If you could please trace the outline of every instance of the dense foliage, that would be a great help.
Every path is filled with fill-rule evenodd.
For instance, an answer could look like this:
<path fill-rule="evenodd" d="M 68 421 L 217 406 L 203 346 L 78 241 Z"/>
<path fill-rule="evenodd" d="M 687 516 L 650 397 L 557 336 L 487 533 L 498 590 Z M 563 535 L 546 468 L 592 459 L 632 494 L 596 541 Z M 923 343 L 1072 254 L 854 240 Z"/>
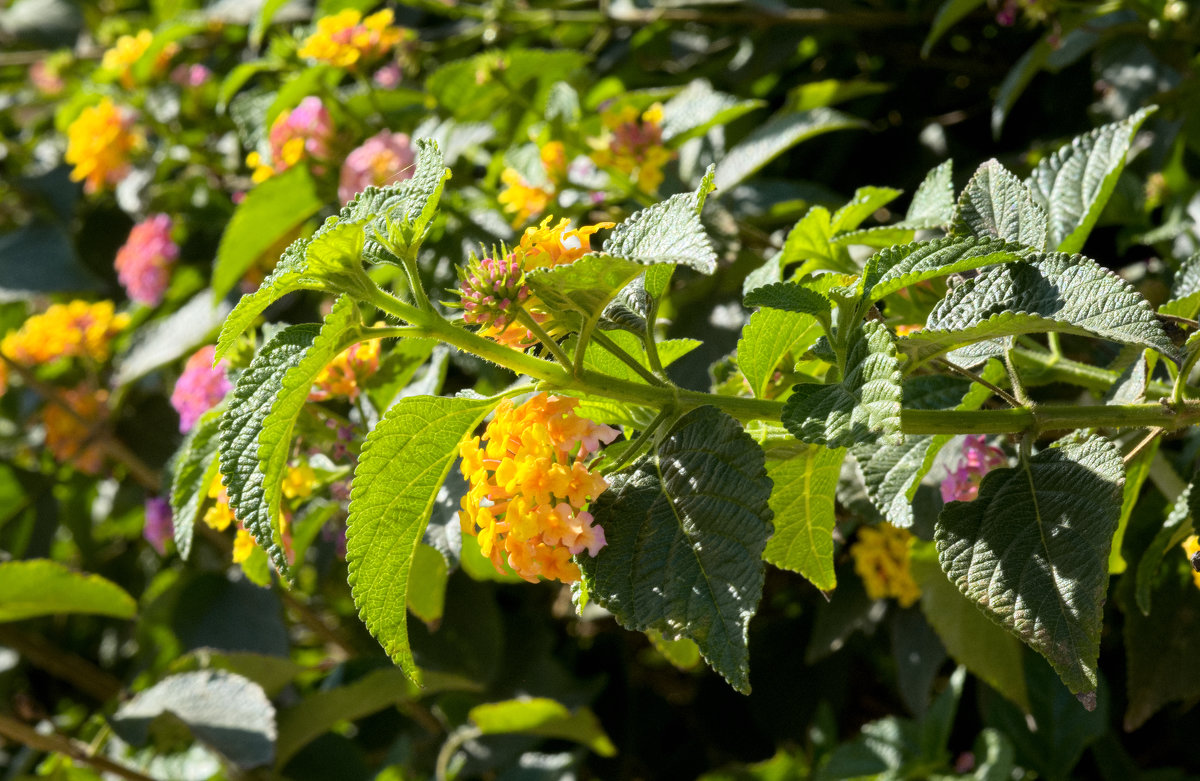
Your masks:
<path fill-rule="evenodd" d="M 1028 0 L 831 4 L 828 9 L 761 3 L 262 2 L 16 0 L 1 11 L 0 203 L 0 761 L 10 778 L 828 778 L 1189 777 L 1200 682 L 1200 541 L 1197 537 L 1200 314 L 1198 10 L 1180 0 L 1091 4 Z"/>

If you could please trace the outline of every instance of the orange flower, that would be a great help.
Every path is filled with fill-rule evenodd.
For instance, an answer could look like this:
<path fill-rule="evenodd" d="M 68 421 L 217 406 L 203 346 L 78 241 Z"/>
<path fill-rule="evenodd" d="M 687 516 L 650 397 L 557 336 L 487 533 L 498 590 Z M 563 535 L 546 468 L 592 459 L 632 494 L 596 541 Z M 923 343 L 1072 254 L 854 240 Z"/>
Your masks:
<path fill-rule="evenodd" d="M 154 35 L 149 29 L 142 29 L 135 35 L 124 35 L 119 37 L 112 48 L 105 51 L 101 64 L 103 70 L 117 75 L 123 87 L 130 90 L 136 85 L 133 68 L 153 44 Z M 177 43 L 171 42 L 162 47 L 155 59 L 154 72 L 159 75 L 164 72 L 171 59 L 178 53 L 180 48 Z"/>
<path fill-rule="evenodd" d="M 378 340 L 370 340 L 353 345 L 340 353 L 320 371 L 314 382 L 308 398 L 311 401 L 321 401 L 336 397 L 345 397 L 352 401 L 358 398 L 361 383 L 378 371 L 380 356 L 380 344 Z"/>
<path fill-rule="evenodd" d="M 117 107 L 107 96 L 99 104 L 84 109 L 68 128 L 68 144 L 65 160 L 75 166 L 70 176 L 73 181 L 85 181 L 84 190 L 90 194 L 121 181 L 128 171 L 130 154 L 145 141 L 133 128 L 133 113 Z"/>
<path fill-rule="evenodd" d="M 576 415 L 578 400 L 540 393 L 517 407 L 507 398 L 499 406 L 481 438 L 471 438 L 460 445 L 461 469 L 470 484 L 459 515 L 464 533 L 478 536 L 481 550 L 501 572 L 505 563 L 526 581 L 535 582 L 540 577 L 568 582 L 577 582 L 581 573 L 570 557 L 585 552 L 594 557 L 606 543 L 603 531 L 585 507 L 609 487 L 603 476 L 586 468 L 587 457 L 617 437 L 618 431 Z"/>
<path fill-rule="evenodd" d="M 92 304 L 76 299 L 68 304 L 53 304 L 44 313 L 28 318 L 17 331 L 8 333 L 0 344 L 0 350 L 12 360 L 29 365 L 45 364 L 60 358 L 80 357 L 99 362 L 105 361 L 109 356 L 112 338 L 128 326 L 130 319 L 127 313 L 114 314 L 113 301 L 102 301 Z"/>
<path fill-rule="evenodd" d="M 82 385 L 62 392 L 61 399 L 70 410 L 57 403 L 50 403 L 43 409 L 42 418 L 45 428 L 45 445 L 58 462 L 71 464 L 85 474 L 96 475 L 101 472 L 104 460 L 104 448 L 96 440 L 96 430 L 108 415 L 107 401 L 108 395 L 106 390 L 94 390 Z"/>

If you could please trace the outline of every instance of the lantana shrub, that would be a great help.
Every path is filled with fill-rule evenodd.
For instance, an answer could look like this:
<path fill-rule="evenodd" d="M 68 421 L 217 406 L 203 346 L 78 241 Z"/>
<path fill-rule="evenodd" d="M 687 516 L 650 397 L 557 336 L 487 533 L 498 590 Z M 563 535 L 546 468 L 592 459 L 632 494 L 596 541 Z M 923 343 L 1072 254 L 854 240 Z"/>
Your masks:
<path fill-rule="evenodd" d="M 1194 533 L 1200 293 L 1189 75 L 1172 47 L 1196 14 L 1185 7 L 1076 9 L 1052 3 L 948 3 L 930 20 L 905 10 L 754 9 L 788 29 L 922 24 L 926 55 L 959 23 L 1003 66 L 985 129 L 997 135 L 1033 77 L 1095 47 L 1099 107 L 1022 145 L 948 143 L 962 117 L 942 111 L 919 131 L 921 147 L 892 182 L 872 139 L 906 120 L 871 56 L 854 60 L 863 78 L 819 78 L 840 41 L 828 31 L 784 36 L 791 61 L 779 71 L 779 35 L 748 11 L 680 8 L 341 3 L 265 4 L 247 16 L 228 4 L 153 4 L 107 20 L 62 7 L 58 26 L 22 22 L 35 0 L 5 10 L 0 27 L 30 45 L 5 61 L 7 191 L 0 302 L 1 539 L 0 576 L 0 754 L 19 771 L 66 778 L 391 778 L 548 777 L 1068 777 L 1107 763 L 1132 768 L 1175 738 L 1136 738 L 1169 717 L 1196 719 L 1200 546 Z M 1133 20 L 1162 79 L 1135 91 L 1113 74 L 1114 52 L 1093 27 Z M 675 759 L 641 744 L 665 726 L 694 734 Z M 1020 34 L 1037 40 L 1016 66 L 985 41 Z M 71 28 L 78 34 L 59 52 L 32 48 Z M 720 51 L 729 75 L 697 64 Z M 837 154 L 844 169 L 821 175 L 822 157 Z"/>

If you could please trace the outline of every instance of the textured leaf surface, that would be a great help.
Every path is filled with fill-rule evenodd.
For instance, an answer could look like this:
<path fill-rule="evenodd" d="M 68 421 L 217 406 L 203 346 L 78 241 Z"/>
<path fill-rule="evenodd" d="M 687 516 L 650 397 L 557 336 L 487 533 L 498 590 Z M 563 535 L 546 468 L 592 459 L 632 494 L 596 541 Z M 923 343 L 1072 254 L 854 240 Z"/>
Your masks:
<path fill-rule="evenodd" d="M 776 115 L 750 133 L 747 137 L 732 148 L 721 161 L 717 169 L 716 184 L 720 192 L 728 191 L 759 170 L 776 157 L 796 144 L 813 137 L 833 131 L 864 127 L 865 123 L 861 120 L 830 108 L 818 108 L 812 110 Z"/>
<path fill-rule="evenodd" d="M 779 264 L 782 268 L 798 261 L 810 261 L 818 268 L 852 271 L 857 270 L 847 267 L 841 256 L 831 244 L 833 235 L 832 216 L 824 206 L 816 206 L 809 209 L 790 231 L 786 237 Z"/>
<path fill-rule="evenodd" d="M 1161 306 L 1159 311 L 1168 314 L 1194 319 L 1200 311 L 1200 251 L 1184 260 L 1174 277 L 1171 289 L 1171 300 Z"/>
<path fill-rule="evenodd" d="M 903 349 L 923 361 L 956 345 L 1003 337 L 1051 330 L 1097 337 L 1153 349 L 1174 360 L 1176 351 L 1146 300 L 1126 281 L 1088 258 L 1054 253 L 1036 256 L 1029 262 L 1007 264 L 990 270 L 954 288 L 932 311 L 924 329 L 911 335 L 901 343 Z"/>
<path fill-rule="evenodd" d="M 766 307 L 798 313 L 828 317 L 831 307 L 831 301 L 820 293 L 799 284 L 789 283 L 776 283 L 757 288 L 746 296 L 744 304 L 748 307 Z"/>
<path fill-rule="evenodd" d="M 879 209 L 885 206 L 900 195 L 903 191 L 891 188 L 868 186 L 858 188 L 851 200 L 837 210 L 831 218 L 831 228 L 835 234 L 858 229 L 862 223 Z"/>
<path fill-rule="evenodd" d="M 277 528 L 282 496 L 282 480 L 292 448 L 292 434 L 296 419 L 308 398 L 313 382 L 321 371 L 340 351 L 344 338 L 359 322 L 359 314 L 354 299 L 346 294 L 337 299 L 311 344 L 295 364 L 287 369 L 281 380 L 277 394 L 263 420 L 257 438 L 257 455 L 263 482 L 263 496 L 268 522 L 273 529 Z"/>
<path fill-rule="evenodd" d="M 315 183 L 304 166 L 296 166 L 254 187 L 237 207 L 220 241 L 213 271 L 212 284 L 214 297 L 222 298 L 266 251 L 295 231 L 308 219 L 317 213 L 325 202 L 317 195 Z"/>
<path fill-rule="evenodd" d="M 190 555 L 195 525 L 201 507 L 207 496 L 207 488 L 217 474 L 220 412 L 210 411 L 202 416 L 182 444 L 180 454 L 173 471 L 170 499 L 175 544 L 181 558 L 186 561 Z"/>
<path fill-rule="evenodd" d="M 595 370 L 610 376 L 634 382 L 646 383 L 644 379 L 631 368 L 595 341 L 591 341 L 586 350 L 584 360 L 585 368 Z M 693 339 L 671 339 L 658 342 L 658 351 L 661 362 L 664 368 L 668 366 L 701 345 L 700 341 Z M 626 332 L 609 333 L 609 338 L 645 368 L 650 369 L 643 341 L 633 334 Z"/>
<path fill-rule="evenodd" d="M 877 300 L 909 286 L 927 280 L 1020 259 L 1029 253 L 1029 249 L 991 237 L 972 237 L 950 236 L 929 241 L 893 247 L 883 250 L 868 260 L 864 273 L 864 286 L 870 300 Z"/>
<path fill-rule="evenodd" d="M 641 264 L 664 263 L 688 266 L 703 274 L 711 274 L 715 271 L 717 258 L 700 218 L 706 198 L 714 188 L 714 174 L 711 166 L 697 190 L 692 193 L 677 194 L 659 203 L 637 212 L 615 227 L 603 246 L 604 254 L 634 261 Z"/>
<path fill-rule="evenodd" d="M 98 575 L 78 573 L 57 562 L 43 559 L 0 562 L 0 622 L 14 621 L 41 616 L 75 613 L 95 614 L 127 619 L 136 615 L 137 605 L 133 598 L 118 585 Z"/>
<path fill-rule="evenodd" d="M 756 397 L 763 398 L 775 371 L 785 356 L 790 354 L 795 357 L 807 350 L 825 331 L 814 316 L 775 309 L 763 309 L 752 314 L 743 330 L 743 334 L 737 345 L 737 357 L 738 365 Z"/>
<path fill-rule="evenodd" d="M 955 199 L 953 184 L 953 165 L 951 160 L 947 160 L 929 172 L 914 194 L 902 225 L 913 228 L 936 228 L 949 226 L 954 217 Z"/>
<path fill-rule="evenodd" d="M 286 327 L 266 343 L 239 378 L 220 423 L 219 442 L 219 462 L 223 483 L 236 516 L 268 555 L 278 571 L 285 576 L 290 572 L 279 536 L 273 526 L 265 494 L 265 476 L 259 461 L 259 437 L 264 423 L 282 388 L 283 380 L 290 369 L 298 364 L 320 330 L 314 323 Z"/>
<path fill-rule="evenodd" d="M 579 312 L 586 321 L 598 317 L 621 289 L 630 283 L 646 270 L 646 266 L 636 260 L 604 254 L 588 254 L 569 264 L 543 269 L 536 269 L 526 274 L 526 281 L 531 291 L 544 303 L 555 309 Z"/>
<path fill-rule="evenodd" d="M 984 615 L 973 602 L 960 592 L 941 570 L 934 547 L 927 543 L 914 547 L 911 562 L 912 576 L 921 589 L 921 611 L 934 628 L 950 656 L 1017 706 L 1028 711 L 1029 705 L 1020 641 Z"/>
<path fill-rule="evenodd" d="M 955 233 L 979 236 L 992 236 L 1042 250 L 1047 249 L 1048 219 L 1045 210 L 1036 200 L 1029 188 L 994 159 L 982 164 L 961 193 L 957 206 L 953 229 Z"/>
<path fill-rule="evenodd" d="M 702 135 L 714 126 L 726 124 L 764 104 L 762 100 L 743 100 L 731 95 L 715 91 L 707 80 L 696 79 L 663 105 L 662 140 L 676 146 L 690 138 Z"/>
<path fill-rule="evenodd" d="M 616 755 L 616 749 L 591 710 L 585 707 L 571 711 L 557 701 L 546 698 L 525 697 L 516 699 L 479 705 L 469 710 L 468 717 L 483 734 L 528 734 L 570 740 L 587 746 L 601 756 L 609 757 Z"/>
<path fill-rule="evenodd" d="M 112 718 L 114 729 L 129 742 L 141 746 L 149 740 L 152 721 L 168 713 L 183 722 L 195 737 L 217 751 L 236 766 L 245 769 L 268 765 L 273 761 L 276 735 L 275 710 L 261 687 L 248 679 L 225 671 L 211 670 L 174 675 L 139 693 L 119 708 Z"/>
<path fill-rule="evenodd" d="M 397 401 L 368 436 L 355 471 L 347 532 L 347 560 L 353 597 L 362 620 L 392 658 L 414 682 L 419 678 L 407 635 L 407 595 L 413 559 L 447 473 L 457 456 L 458 445 L 496 405 L 495 400 L 417 396 Z"/>
<path fill-rule="evenodd" d="M 1156 107 L 1148 107 L 1119 122 L 1103 126 L 1076 138 L 1069 144 L 1039 162 L 1026 183 L 1049 218 L 1048 247 L 1063 252 L 1072 253 L 1080 251 L 1113 191 L 1125 163 L 1127 153 L 1137 131 Z"/>
<path fill-rule="evenodd" d="M 592 599 L 612 612 L 623 626 L 637 631 L 658 630 L 668 639 L 687 637 L 695 641 L 709 664 L 739 691 L 749 692 L 747 630 L 761 597 L 764 575 L 762 554 L 771 531 L 770 480 L 766 474 L 762 451 L 732 418 L 708 406 L 688 412 L 654 453 L 637 461 L 630 470 L 613 475 L 610 488 L 593 504 L 592 511 L 610 542 L 595 558 L 584 556 L 578 558 Z"/>
<path fill-rule="evenodd" d="M 935 538 L 941 566 L 955 586 L 994 620 L 1047 658 L 1074 694 L 1087 694 L 1097 689 L 1096 670 L 1110 546 L 1117 525 L 1124 471 L 1120 453 L 1109 441 L 1092 437 L 1046 449 L 1015 468 L 995 469 L 984 477 L 975 502 L 949 502 L 937 520 Z"/>
<path fill-rule="evenodd" d="M 826 445 L 833 448 L 847 446 L 857 442 L 873 442 L 878 436 L 888 443 L 900 443 L 901 375 L 894 342 L 887 327 L 876 321 L 867 321 L 854 328 L 849 338 L 842 381 L 834 384 L 803 383 L 796 385 L 784 408 L 782 421 L 791 433 L 803 442 Z"/>
<path fill-rule="evenodd" d="M 776 567 L 799 573 L 823 591 L 830 591 L 837 586 L 833 557 L 834 552 L 833 531 L 836 524 L 835 508 L 837 483 L 845 453 L 843 448 L 833 449 L 813 444 L 797 456 L 781 460 L 772 459 L 768 452 L 767 473 L 774 486 L 769 501 L 773 514 L 774 532 L 765 549 L 764 559 Z"/>

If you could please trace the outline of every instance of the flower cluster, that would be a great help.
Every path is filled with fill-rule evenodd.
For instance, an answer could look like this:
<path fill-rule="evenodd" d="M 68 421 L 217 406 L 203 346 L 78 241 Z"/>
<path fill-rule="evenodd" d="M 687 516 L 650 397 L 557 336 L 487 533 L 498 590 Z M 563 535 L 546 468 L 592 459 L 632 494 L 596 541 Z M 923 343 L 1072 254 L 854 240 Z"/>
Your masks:
<path fill-rule="evenodd" d="M 921 591 L 913 579 L 910 568 L 910 551 L 913 539 L 909 532 L 885 522 L 872 527 L 862 526 L 858 531 L 857 540 L 849 549 L 855 563 L 855 569 L 862 581 L 870 599 L 894 598 L 904 607 L 909 607 L 920 597 Z"/>
<path fill-rule="evenodd" d="M 112 339 L 129 325 L 130 319 L 127 313 L 115 313 L 113 302 L 105 300 L 90 304 L 79 299 L 66 304 L 53 304 L 42 314 L 29 317 L 18 330 L 6 335 L 0 345 L 0 351 L 14 361 L 27 365 L 44 364 L 62 358 L 78 357 L 102 363 L 109 357 Z"/>
<path fill-rule="evenodd" d="M 96 390 L 82 385 L 65 391 L 57 399 L 63 403 L 50 403 L 43 409 L 42 418 L 45 428 L 45 445 L 59 463 L 69 463 L 85 474 L 96 475 L 101 472 L 104 460 L 104 449 L 97 440 L 97 429 L 108 416 L 108 393 L 104 390 Z"/>
<path fill-rule="evenodd" d="M 85 192 L 92 194 L 121 181 L 129 170 L 131 153 L 142 145 L 143 139 L 134 128 L 134 115 L 131 111 L 117 107 L 110 98 L 106 97 L 97 104 L 84 109 L 67 129 L 68 143 L 65 160 L 74 166 L 70 176 L 73 181 L 84 181 Z"/>
<path fill-rule="evenodd" d="M 540 156 L 545 178 L 541 183 L 530 183 L 515 168 L 507 167 L 501 172 L 501 179 L 504 186 L 498 196 L 498 200 L 505 212 L 513 214 L 512 225 L 517 228 L 528 220 L 545 212 L 555 197 L 558 190 L 566 181 L 567 171 L 567 162 L 565 148 L 561 142 L 553 141 L 540 148 Z"/>
<path fill-rule="evenodd" d="M 309 401 L 322 401 L 336 397 L 344 397 L 353 402 L 358 397 L 362 383 L 378 371 L 380 355 L 380 344 L 378 340 L 370 340 L 353 345 L 340 353 L 322 369 L 315 379 L 308 398 Z"/>
<path fill-rule="evenodd" d="M 335 132 L 331 116 L 320 99 L 314 96 L 307 96 L 292 111 L 279 114 L 271 125 L 268 135 L 270 154 L 268 161 L 257 151 L 251 152 L 246 159 L 247 165 L 254 169 L 252 176 L 254 182 L 259 183 L 307 159 L 317 162 L 327 161 L 331 156 L 330 144 Z"/>
<path fill-rule="evenodd" d="M 1190 535 L 1182 544 L 1185 553 L 1192 565 L 1192 575 L 1194 583 L 1200 589 L 1200 569 L 1196 569 L 1196 557 L 1200 550 L 1200 538 L 1196 535 Z"/>
<path fill-rule="evenodd" d="M 569 220 L 564 219 L 551 227 L 552 217 L 547 217 L 540 225 L 527 228 L 521 237 L 519 245 L 511 251 L 493 251 L 492 255 L 481 260 L 472 258 L 462 276 L 459 293 L 464 311 L 464 322 L 481 325 L 481 334 L 496 341 L 520 349 L 527 349 L 537 342 L 535 335 L 517 321 L 518 312 L 524 308 L 538 324 L 547 322 L 548 315 L 540 309 L 525 283 L 524 273 L 539 268 L 547 268 L 572 263 L 591 250 L 590 239 L 597 230 L 614 227 L 608 222 L 571 229 Z"/>
<path fill-rule="evenodd" d="M 1007 465 L 1008 461 L 1003 451 L 996 447 L 987 445 L 985 435 L 967 435 L 963 443 L 963 459 L 959 466 L 948 474 L 941 484 L 941 494 L 944 501 L 972 501 L 977 497 L 979 485 L 984 474 L 995 468 Z"/>
<path fill-rule="evenodd" d="M 173 539 L 173 524 L 171 507 L 168 501 L 161 497 L 148 497 L 144 502 L 145 516 L 143 531 L 143 537 L 161 555 L 165 555 L 168 542 Z"/>
<path fill-rule="evenodd" d="M 592 159 L 598 166 L 613 168 L 626 174 L 645 192 L 654 192 L 663 180 L 662 167 L 674 157 L 675 153 L 662 146 L 662 130 L 663 110 L 661 104 L 656 103 L 640 114 L 632 106 L 626 106 L 618 111 L 607 112 L 601 117 L 606 131 L 601 137 L 592 141 L 593 148 Z"/>
<path fill-rule="evenodd" d="M 155 214 L 134 226 L 126 242 L 117 252 L 115 266 L 120 281 L 131 299 L 150 306 L 157 306 L 161 302 L 169 281 L 171 267 L 179 257 L 179 248 L 171 239 L 172 219 L 164 214 Z"/>
<path fill-rule="evenodd" d="M 227 491 L 219 479 L 213 479 L 210 484 L 207 495 L 213 502 L 205 512 L 203 519 L 206 524 L 217 531 L 224 531 L 236 520 Z"/>
<path fill-rule="evenodd" d="M 409 136 L 404 133 L 394 133 L 384 130 L 368 139 L 346 157 L 341 169 L 338 191 L 339 199 L 344 203 L 369 186 L 380 186 L 411 178 L 415 157 Z"/>
<path fill-rule="evenodd" d="M 481 550 L 500 571 L 505 564 L 527 581 L 534 582 L 540 577 L 575 583 L 581 573 L 570 557 L 586 551 L 594 557 L 606 543 L 603 531 L 585 507 L 609 487 L 604 477 L 586 468 L 587 458 L 618 435 L 616 430 L 579 416 L 575 411 L 579 400 L 540 393 L 519 406 L 506 399 L 499 406 L 481 438 L 470 438 L 460 446 L 461 467 L 470 487 L 462 502 L 460 520 L 464 533 L 478 536 Z"/>
<path fill-rule="evenodd" d="M 199 349 L 187 361 L 183 372 L 175 384 L 170 400 L 172 405 L 180 416 L 180 431 L 186 433 L 191 430 L 202 415 L 221 401 L 232 386 L 226 375 L 226 362 L 222 361 L 214 367 L 215 346 L 209 345 Z"/>
<path fill-rule="evenodd" d="M 389 8 L 363 18 L 361 12 L 355 9 L 345 9 L 336 14 L 317 20 L 315 32 L 306 39 L 298 52 L 299 56 L 343 68 L 355 68 L 361 63 L 369 63 L 385 55 L 412 34 L 393 25 L 394 15 Z"/>
<path fill-rule="evenodd" d="M 101 69 L 115 75 L 125 89 L 131 89 L 135 86 L 134 65 L 143 57 L 153 44 L 154 36 L 150 30 L 144 28 L 135 35 L 124 35 L 119 37 L 112 48 L 105 51 L 101 64 Z M 169 42 L 159 50 L 155 58 L 154 69 L 155 74 L 164 72 L 171 59 L 179 52 L 180 48 L 176 42 Z"/>

